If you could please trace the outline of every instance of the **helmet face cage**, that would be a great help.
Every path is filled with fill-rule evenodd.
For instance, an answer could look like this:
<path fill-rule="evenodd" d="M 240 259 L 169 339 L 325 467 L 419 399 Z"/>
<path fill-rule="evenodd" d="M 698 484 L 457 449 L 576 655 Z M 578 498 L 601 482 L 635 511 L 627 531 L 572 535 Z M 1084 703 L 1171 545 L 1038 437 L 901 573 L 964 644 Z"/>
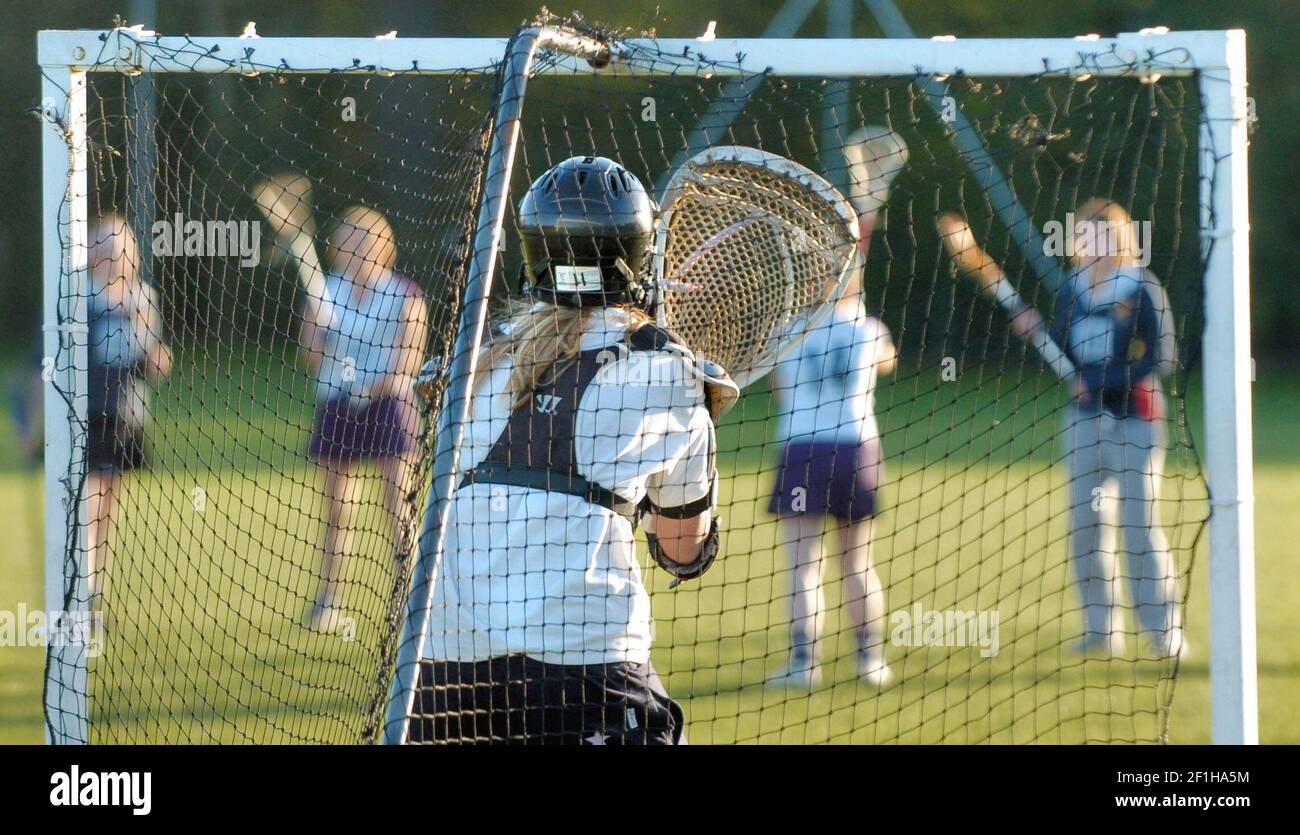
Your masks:
<path fill-rule="evenodd" d="M 641 305 L 645 302 L 656 207 L 639 179 L 614 160 L 598 156 L 573 157 L 551 168 L 534 182 L 520 204 L 518 222 L 524 261 L 521 273 L 521 290 L 547 302 L 572 306 L 599 306 L 624 303 Z"/>

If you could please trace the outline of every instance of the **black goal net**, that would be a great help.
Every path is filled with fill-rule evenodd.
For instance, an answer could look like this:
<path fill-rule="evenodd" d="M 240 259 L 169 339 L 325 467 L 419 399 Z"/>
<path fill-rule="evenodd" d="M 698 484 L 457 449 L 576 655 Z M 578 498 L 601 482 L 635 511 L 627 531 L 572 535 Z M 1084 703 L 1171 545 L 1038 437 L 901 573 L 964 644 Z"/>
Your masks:
<path fill-rule="evenodd" d="M 542 49 L 524 99 L 474 396 L 436 574 L 412 732 L 420 740 L 626 741 L 688 737 L 691 742 L 1097 742 L 1166 740 L 1179 655 L 1209 650 L 1182 611 L 1208 505 L 1187 421 L 1187 379 L 1199 345 L 1202 288 L 1196 78 L 1072 76 L 1053 67 L 1027 78 L 790 77 L 638 42 L 606 70 Z M 66 609 L 89 609 L 102 633 L 93 653 L 50 647 L 47 680 L 47 720 L 56 737 L 75 727 L 91 742 L 359 742 L 381 735 L 411 572 L 420 550 L 444 375 L 419 393 L 418 369 L 450 363 L 484 192 L 504 65 L 378 71 L 342 54 L 319 68 L 258 63 L 256 51 L 209 73 L 216 56 L 198 39 L 157 57 L 206 71 L 163 70 L 91 72 L 86 90 L 87 242 L 74 239 L 67 206 L 57 229 L 68 248 L 59 321 L 86 326 L 54 360 L 76 418 L 64 566 Z M 593 302 L 605 280 L 639 285 L 665 255 L 660 295 L 731 276 L 754 235 L 771 235 L 773 294 L 806 258 L 844 264 L 819 296 L 784 302 L 814 313 L 723 415 L 709 416 L 711 386 L 682 384 L 707 357 L 660 336 L 632 297 Z M 742 206 L 724 183 L 703 200 L 724 218 L 714 231 L 631 248 L 629 226 L 603 227 L 640 185 L 655 202 L 688 159 L 728 146 L 796 162 L 853 212 L 858 243 L 835 255 L 814 229 L 770 220 L 780 209 Z M 706 574 L 677 582 L 651 558 L 647 528 L 667 561 L 689 566 L 716 518 L 720 553 Z M 519 241 L 561 227 L 574 242 L 525 253 Z M 539 206 L 551 188 L 568 219 L 520 209 L 530 187 Z M 717 340 L 751 311 L 718 300 Z M 618 241 L 589 264 L 583 240 Z M 598 207 L 583 177 L 603 179 Z"/>

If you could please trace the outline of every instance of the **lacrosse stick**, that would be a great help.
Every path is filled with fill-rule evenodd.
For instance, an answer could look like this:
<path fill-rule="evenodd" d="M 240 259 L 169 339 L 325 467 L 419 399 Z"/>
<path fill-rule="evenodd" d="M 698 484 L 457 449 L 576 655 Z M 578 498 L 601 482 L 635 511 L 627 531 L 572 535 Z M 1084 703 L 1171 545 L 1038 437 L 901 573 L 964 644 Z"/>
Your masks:
<path fill-rule="evenodd" d="M 797 350 L 804 335 L 829 316 L 858 260 L 858 218 L 847 200 L 823 178 L 797 163 L 764 151 L 741 146 L 724 146 L 709 149 L 688 160 L 672 177 L 663 196 L 655 246 L 656 306 L 660 324 L 676 333 L 697 355 L 722 365 L 741 388 L 769 373 L 779 361 Z"/>
<path fill-rule="evenodd" d="M 908 147 L 899 135 L 883 126 L 871 125 L 859 129 L 849 136 L 843 149 L 851 174 L 850 199 L 864 226 L 863 237 L 867 237 L 880 211 L 888 199 L 894 180 L 906 165 L 908 158 Z"/>
<path fill-rule="evenodd" d="M 299 280 L 306 292 L 306 309 L 303 317 L 320 327 L 328 327 L 333 321 L 332 303 L 326 288 L 325 277 L 315 246 L 316 227 L 312 210 L 310 181 L 304 175 L 293 173 L 281 173 L 256 183 L 248 191 L 265 218 L 273 239 L 278 245 L 289 253 Z"/>
<path fill-rule="evenodd" d="M 1047 333 L 1040 315 L 1022 299 L 1001 268 L 978 244 L 967 222 L 961 216 L 954 213 L 944 213 L 937 218 L 937 224 L 943 245 L 960 271 L 974 281 L 981 294 L 999 304 L 1017 326 L 1017 332 L 1032 345 L 1052 369 L 1063 379 L 1069 380 L 1075 373 L 1074 365 Z"/>

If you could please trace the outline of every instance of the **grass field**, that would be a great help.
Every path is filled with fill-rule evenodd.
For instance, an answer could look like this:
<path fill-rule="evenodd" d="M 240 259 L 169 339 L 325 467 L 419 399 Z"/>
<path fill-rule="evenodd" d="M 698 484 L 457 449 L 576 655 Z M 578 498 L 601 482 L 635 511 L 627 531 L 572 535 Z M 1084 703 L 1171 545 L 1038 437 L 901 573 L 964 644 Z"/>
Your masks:
<path fill-rule="evenodd" d="M 804 696 L 762 686 L 763 679 L 783 662 L 786 643 L 783 560 L 773 550 L 775 526 L 763 511 L 771 475 L 762 471 L 765 401 L 748 402 L 724 434 L 739 452 L 726 458 L 727 555 L 704 582 L 668 593 L 663 574 L 650 574 L 657 626 L 655 664 L 685 708 L 692 742 L 762 741 L 1061 742 L 1151 739 L 1158 731 L 1157 707 L 1172 665 L 1140 660 L 1081 661 L 1061 647 L 1080 630 L 1078 604 L 1066 574 L 1061 470 L 1050 465 L 1055 391 L 1044 383 L 1041 395 L 1006 397 L 1007 390 L 1026 383 L 992 377 L 952 391 L 915 377 L 881 389 L 889 462 L 888 512 L 879 519 L 877 556 L 892 612 L 922 601 L 927 609 L 995 610 L 1001 614 L 1000 652 L 987 660 L 973 647 L 890 647 L 890 659 L 902 681 L 880 695 L 856 684 L 848 643 L 820 689 Z M 238 426 L 201 413 L 192 426 L 173 427 L 176 452 L 134 483 L 107 607 L 112 617 L 105 660 L 92 676 L 113 710 L 98 717 L 116 738 L 215 741 L 338 739 L 354 733 L 382 621 L 361 619 L 352 642 L 316 635 L 296 625 L 311 591 L 320 512 L 311 471 L 290 453 L 301 440 L 252 406 L 267 393 L 240 385 L 248 401 Z M 1300 384 L 1292 377 L 1257 383 L 1257 524 L 1261 729 L 1266 742 L 1300 742 L 1300 614 L 1297 610 L 1300 466 L 1292 420 L 1300 405 Z M 0 504 L 10 522 L 0 547 L 0 611 L 43 607 L 39 477 L 0 458 Z M 1188 621 L 1194 654 L 1179 668 L 1168 732 L 1173 743 L 1209 740 L 1208 615 L 1204 537 L 1192 566 Z M 38 742 L 43 735 L 40 703 L 43 650 L 0 646 L 0 742 Z M 1163 510 L 1185 572 L 1205 502 L 1200 481 L 1190 472 L 1166 483 L 1185 499 Z M 377 559 L 355 559 L 351 572 L 362 610 L 376 612 L 389 585 L 385 566 Z M 195 462 L 227 461 L 205 484 L 207 511 L 196 514 L 191 501 Z M 248 438 L 274 431 L 274 444 L 236 443 L 244 459 L 220 453 L 232 432 Z M 363 554 L 383 551 L 374 535 L 360 544 Z"/>

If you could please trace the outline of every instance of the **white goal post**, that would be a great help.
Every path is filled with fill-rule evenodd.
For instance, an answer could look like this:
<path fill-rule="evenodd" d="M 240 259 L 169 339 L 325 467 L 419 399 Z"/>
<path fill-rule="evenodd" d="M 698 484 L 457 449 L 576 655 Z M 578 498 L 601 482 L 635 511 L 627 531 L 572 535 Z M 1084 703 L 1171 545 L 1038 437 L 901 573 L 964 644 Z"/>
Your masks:
<path fill-rule="evenodd" d="M 1109 37 L 1021 39 L 661 39 L 654 44 L 661 53 L 694 56 L 718 75 L 767 74 L 778 77 L 1013 77 L 1055 74 L 1106 76 L 1196 76 L 1202 113 L 1199 141 L 1201 249 L 1204 257 L 1204 330 L 1202 334 L 1207 476 L 1212 513 L 1209 521 L 1210 657 L 1213 741 L 1226 745 L 1258 742 L 1253 527 L 1246 60 L 1244 31 L 1169 32 L 1152 30 Z M 165 37 L 137 31 L 42 31 L 37 38 L 45 124 L 42 128 L 43 331 L 45 357 L 63 356 L 45 387 L 45 608 L 54 613 L 85 604 L 86 595 L 68 592 L 70 555 L 84 552 L 85 513 L 77 473 L 85 467 L 84 451 L 75 448 L 71 426 L 86 423 L 87 359 L 87 78 L 96 73 L 230 73 L 233 55 L 251 71 L 267 67 L 308 74 L 328 66 L 359 74 L 437 74 L 441 67 L 483 67 L 508 60 L 504 94 L 500 97 L 470 273 L 453 360 L 467 368 L 480 343 L 505 214 L 524 84 L 532 73 L 568 75 L 621 72 L 619 50 L 563 30 L 537 26 L 509 41 L 503 38 L 307 38 Z M 455 432 L 439 441 L 429 506 L 398 655 L 398 671 L 383 736 L 390 743 L 403 740 L 428 605 L 428 582 L 437 559 L 439 516 L 455 467 Z M 86 653 L 63 649 L 48 665 L 44 691 L 46 714 L 62 720 L 46 727 L 50 743 L 86 740 Z M 473 377 L 453 374 L 451 405 L 464 404 Z M 531 66 L 540 47 L 560 53 L 559 60 Z"/>

